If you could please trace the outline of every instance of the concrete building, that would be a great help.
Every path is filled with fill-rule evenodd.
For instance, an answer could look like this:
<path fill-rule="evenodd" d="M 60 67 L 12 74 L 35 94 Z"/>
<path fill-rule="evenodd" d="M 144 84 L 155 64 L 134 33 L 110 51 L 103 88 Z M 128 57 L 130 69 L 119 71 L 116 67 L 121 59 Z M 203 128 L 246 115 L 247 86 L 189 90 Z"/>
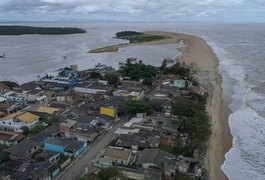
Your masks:
<path fill-rule="evenodd" d="M 9 115 L 1 119 L 0 120 L 0 128 L 5 130 L 9 130 L 17 132 L 23 132 L 23 127 L 27 127 L 30 129 L 35 126 L 38 121 L 39 123 L 39 119 L 40 117 L 28 112 L 18 112 Z"/>

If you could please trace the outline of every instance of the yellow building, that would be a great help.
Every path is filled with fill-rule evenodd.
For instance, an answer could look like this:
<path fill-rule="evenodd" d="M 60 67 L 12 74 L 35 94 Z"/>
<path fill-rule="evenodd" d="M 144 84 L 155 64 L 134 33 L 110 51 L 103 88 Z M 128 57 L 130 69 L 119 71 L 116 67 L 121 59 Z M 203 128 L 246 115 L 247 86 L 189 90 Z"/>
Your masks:
<path fill-rule="evenodd" d="M 113 107 L 100 107 L 100 114 L 109 116 L 114 117 L 116 117 L 116 109 Z"/>
<path fill-rule="evenodd" d="M 40 106 L 37 110 L 37 112 L 46 113 L 47 114 L 51 114 L 49 115 L 53 114 L 58 111 L 58 109 L 50 107 L 48 107 Z"/>

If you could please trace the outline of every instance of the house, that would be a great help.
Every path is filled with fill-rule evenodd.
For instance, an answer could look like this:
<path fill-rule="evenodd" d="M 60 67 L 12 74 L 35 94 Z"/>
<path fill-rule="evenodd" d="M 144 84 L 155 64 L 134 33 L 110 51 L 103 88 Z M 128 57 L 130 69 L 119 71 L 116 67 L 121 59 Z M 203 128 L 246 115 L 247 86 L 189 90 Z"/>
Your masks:
<path fill-rule="evenodd" d="M 96 163 L 98 166 L 103 167 L 108 167 L 114 165 L 112 164 L 123 166 L 127 166 L 133 161 L 132 158 L 132 154 L 131 150 L 129 150 L 117 147 L 107 147 L 104 152 L 102 156 L 103 157 L 100 157 Z"/>
<path fill-rule="evenodd" d="M 36 162 L 32 163 L 24 162 L 24 163 L 20 165 L 18 169 L 12 174 L 11 175 L 11 179 L 27 180 L 31 179 L 38 180 L 38 179 L 45 180 L 51 180 L 51 176 L 50 174 L 49 167 L 50 165 L 46 162 Z"/>
<path fill-rule="evenodd" d="M 64 69 L 58 74 L 64 77 L 69 77 L 74 78 L 72 77 L 77 77 L 77 75 L 76 71 L 70 68 L 66 68 Z"/>
<path fill-rule="evenodd" d="M 179 89 L 181 89 L 192 88 L 193 86 L 192 82 L 187 80 L 183 80 L 181 79 L 179 80 L 174 80 L 172 84 L 169 84 L 169 86 L 175 87 Z"/>
<path fill-rule="evenodd" d="M 48 99 L 47 96 L 44 95 L 44 91 L 39 89 L 33 89 L 35 90 L 25 91 L 23 92 L 23 96 L 26 101 L 29 102 L 40 104 L 46 104 L 48 103 Z"/>
<path fill-rule="evenodd" d="M 137 180 L 162 180 L 162 171 L 159 169 L 137 169 L 122 167 L 117 167 L 119 170 L 123 175 L 126 179 Z"/>
<path fill-rule="evenodd" d="M 100 109 L 100 114 L 109 116 L 115 118 L 117 115 L 117 110 L 113 107 L 112 106 L 108 107 L 101 106 Z"/>
<path fill-rule="evenodd" d="M 6 103 L 7 101 L 7 99 L 3 97 L 0 97 L 0 103 Z"/>
<path fill-rule="evenodd" d="M 64 135 L 68 135 L 73 128 L 77 123 L 77 121 L 72 120 L 68 119 L 63 122 L 61 124 L 60 122 L 59 129 L 60 132 L 66 134 Z"/>
<path fill-rule="evenodd" d="M 23 141 L 22 141 L 19 143 L 6 150 L 10 155 L 11 159 L 20 160 L 31 161 L 31 158 L 33 154 L 37 152 L 37 151 L 41 149 L 40 145 L 35 141 L 31 139 L 27 139 Z"/>
<path fill-rule="evenodd" d="M 137 165 L 143 168 L 147 169 L 152 168 L 156 168 L 154 167 L 160 168 L 162 165 L 164 169 L 166 175 L 173 175 L 176 173 L 178 165 L 177 164 L 177 160 L 176 162 L 177 157 L 171 154 L 161 150 L 157 149 L 146 149 L 144 150 L 143 150 L 140 156 L 137 161 Z"/>
<path fill-rule="evenodd" d="M 40 158 L 51 164 L 55 163 L 53 162 L 58 162 L 60 159 L 60 153 L 51 152 L 51 151 L 44 150 L 36 156 L 36 158 Z"/>
<path fill-rule="evenodd" d="M 118 142 L 117 140 L 116 145 L 120 147 L 127 148 L 135 150 L 141 150 L 146 149 L 148 148 L 148 144 L 142 137 L 138 136 L 137 137 L 137 133 L 133 134 L 121 134 L 119 137 Z"/>
<path fill-rule="evenodd" d="M 97 85 L 93 85 L 89 84 L 90 85 L 83 84 L 81 85 L 77 85 L 74 89 L 75 92 L 89 94 L 108 94 L 112 92 L 113 88 L 112 86 Z"/>
<path fill-rule="evenodd" d="M 9 146 L 16 144 L 23 140 L 26 137 L 23 134 L 10 131 L 4 131 L 0 130 L 0 144 L 3 144 Z"/>
<path fill-rule="evenodd" d="M 144 150 L 143 150 L 140 156 L 137 161 L 137 165 L 140 167 L 147 169 L 152 168 L 159 168 L 163 167 L 165 175 L 166 175 L 170 176 L 175 174 L 176 172 L 187 173 L 188 170 L 191 163 L 196 161 L 194 159 L 182 156 L 176 156 L 172 154 L 166 152 L 162 150 L 156 149 L 146 149 Z"/>
<path fill-rule="evenodd" d="M 27 112 L 18 112 L 9 115 L 1 119 L 0 120 L 0 128 L 4 129 L 5 130 L 11 130 L 17 132 L 23 132 L 23 127 L 28 127 L 29 129 L 35 126 L 39 121 L 40 117 L 31 113 Z"/>
<path fill-rule="evenodd" d="M 85 149 L 85 143 L 83 142 L 78 141 L 73 139 L 69 139 L 51 138 L 52 139 L 47 139 L 44 143 L 44 149 L 50 151 L 60 153 L 66 156 L 75 157 L 79 156 Z"/>
<path fill-rule="evenodd" d="M 43 82 L 45 85 L 45 89 L 58 90 L 64 90 L 66 88 L 73 88 L 83 79 L 78 78 L 74 78 L 65 76 L 65 77 L 58 76 L 56 77 L 50 77 L 44 78 L 40 81 Z M 70 72 L 69 75 L 71 74 Z"/>
<path fill-rule="evenodd" d="M 18 96 L 15 91 L 11 91 L 10 90 L 6 91 L 0 95 L 1 96 L 5 98 L 9 101 L 21 103 L 25 102 L 24 101 L 24 100 L 22 96 Z"/>
<path fill-rule="evenodd" d="M 4 112 L 8 114 L 16 112 L 20 109 L 21 109 L 21 105 L 17 104 L 15 104 L 8 102 L 4 102 L 0 103 L 0 111 Z"/>
<path fill-rule="evenodd" d="M 58 110 L 59 112 L 59 109 L 51 107 L 40 106 L 37 110 L 37 112 L 44 113 L 51 115 L 57 112 Z"/>
<path fill-rule="evenodd" d="M 0 93 L 7 91 L 10 89 L 8 86 L 3 83 L 0 83 Z"/>
<path fill-rule="evenodd" d="M 48 127 L 39 133 L 34 135 L 31 137 L 22 141 L 8 149 L 7 152 L 9 152 L 12 159 L 19 159 L 27 161 L 32 161 L 31 157 L 32 157 L 33 154 L 40 150 L 43 145 L 44 147 L 44 141 L 49 137 L 56 137 L 58 134 L 59 129 L 57 123 L 54 124 Z"/>
<path fill-rule="evenodd" d="M 90 128 L 87 124 L 79 123 L 76 121 L 67 119 L 59 125 L 60 132 L 64 137 L 69 138 L 73 138 L 85 143 L 85 147 L 89 141 L 90 142 L 94 141 L 99 134 L 97 130 L 97 128 Z"/>

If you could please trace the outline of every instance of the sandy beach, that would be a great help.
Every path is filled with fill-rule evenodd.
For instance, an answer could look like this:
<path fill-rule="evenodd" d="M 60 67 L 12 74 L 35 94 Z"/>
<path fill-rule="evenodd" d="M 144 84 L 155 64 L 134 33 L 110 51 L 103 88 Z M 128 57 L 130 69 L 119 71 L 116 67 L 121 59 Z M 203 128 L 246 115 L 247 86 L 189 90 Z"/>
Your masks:
<path fill-rule="evenodd" d="M 177 33 L 167 32 L 144 32 L 147 33 L 167 36 L 170 38 L 162 40 L 138 44 L 133 44 L 119 45 L 108 47 L 105 52 L 116 51 L 120 48 L 138 45 L 151 45 L 168 44 L 175 43 L 181 41 L 185 42 L 185 47 L 178 49 L 182 54 L 180 60 L 191 66 L 195 68 L 197 72 L 196 74 L 198 79 L 203 86 L 208 89 L 209 95 L 209 100 L 207 109 L 212 122 L 212 134 L 209 140 L 208 145 L 208 149 L 205 158 L 205 167 L 209 173 L 209 179 L 214 180 L 222 180 L 227 179 L 226 175 L 222 172 L 221 167 L 224 161 L 225 152 L 226 154 L 232 145 L 232 139 L 228 123 L 229 110 L 222 98 L 222 89 L 221 84 L 222 80 L 221 76 L 218 72 L 218 60 L 216 56 L 211 49 L 203 39 L 195 36 Z"/>

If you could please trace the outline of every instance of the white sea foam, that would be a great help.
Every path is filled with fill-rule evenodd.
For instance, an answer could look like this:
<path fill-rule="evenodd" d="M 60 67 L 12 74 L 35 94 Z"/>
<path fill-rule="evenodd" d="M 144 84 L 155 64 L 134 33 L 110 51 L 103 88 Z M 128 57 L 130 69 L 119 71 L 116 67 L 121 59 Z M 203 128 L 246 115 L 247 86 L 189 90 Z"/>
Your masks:
<path fill-rule="evenodd" d="M 264 159 L 265 145 L 265 126 L 264 119 L 249 107 L 243 107 L 242 109 L 235 112 L 230 115 L 229 119 L 229 123 L 231 131 L 233 138 L 233 147 L 225 156 L 226 160 L 222 166 L 222 169 L 227 175 L 231 180 L 260 180 L 265 179 L 265 163 Z"/>
<path fill-rule="evenodd" d="M 235 81 L 233 85 L 232 83 L 234 93 L 231 96 L 230 106 L 232 113 L 229 117 L 229 124 L 233 139 L 233 146 L 226 155 L 224 164 L 222 165 L 222 169 L 231 180 L 260 180 L 265 179 L 265 158 L 264 154 L 265 150 L 265 119 L 256 112 L 265 110 L 265 96 L 254 91 L 252 91 L 252 85 L 246 81 L 246 74 L 244 70 L 243 65 L 231 58 L 227 52 L 213 43 L 209 42 L 209 44 L 217 55 L 220 61 L 219 73 L 225 74 Z"/>

